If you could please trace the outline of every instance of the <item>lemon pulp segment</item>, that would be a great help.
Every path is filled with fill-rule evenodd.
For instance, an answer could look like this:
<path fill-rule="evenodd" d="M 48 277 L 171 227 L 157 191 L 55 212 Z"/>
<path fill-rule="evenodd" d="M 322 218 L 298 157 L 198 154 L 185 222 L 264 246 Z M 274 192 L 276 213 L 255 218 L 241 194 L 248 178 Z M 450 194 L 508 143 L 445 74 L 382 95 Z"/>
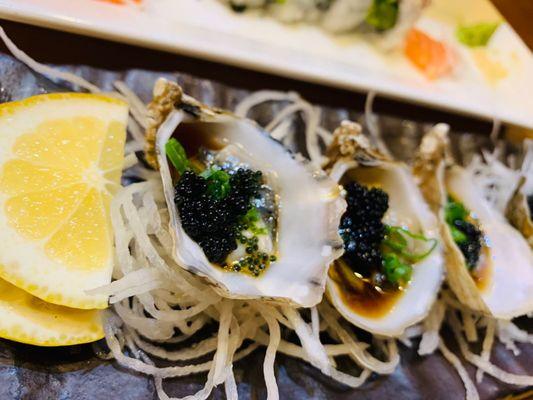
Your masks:
<path fill-rule="evenodd" d="M 108 298 L 98 295 L 89 295 L 85 291 L 110 283 L 113 263 L 113 246 L 109 210 L 113 193 L 119 188 L 124 156 L 123 152 L 128 110 L 125 102 L 100 95 L 68 93 L 35 96 L 19 102 L 0 104 L 0 277 L 14 285 L 47 302 L 80 309 L 106 308 Z"/>

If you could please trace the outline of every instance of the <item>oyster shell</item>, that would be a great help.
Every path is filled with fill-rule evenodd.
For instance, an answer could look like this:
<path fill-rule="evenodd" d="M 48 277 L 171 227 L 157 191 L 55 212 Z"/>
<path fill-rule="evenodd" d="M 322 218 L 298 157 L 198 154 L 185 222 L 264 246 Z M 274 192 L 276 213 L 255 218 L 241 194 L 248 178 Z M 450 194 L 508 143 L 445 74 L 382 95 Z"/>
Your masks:
<path fill-rule="evenodd" d="M 438 240 L 439 230 L 437 220 L 426 203 L 408 167 L 402 163 L 391 160 L 372 147 L 367 138 L 362 135 L 360 125 L 346 121 L 334 132 L 334 140 L 327 153 L 332 161 L 329 166 L 331 176 L 345 184 L 353 180 L 368 186 L 377 186 L 389 194 L 389 208 L 383 219 L 385 223 L 409 228 L 410 232 L 421 232 L 425 237 Z M 438 243 L 428 256 L 413 264 L 413 273 L 410 281 L 393 297 L 381 304 L 367 303 L 366 306 L 375 307 L 378 312 L 372 312 L 359 306 L 366 302 L 363 297 L 360 305 L 353 304 L 346 295 L 346 287 L 342 287 L 331 272 L 327 284 L 327 295 L 329 300 L 345 318 L 353 324 L 377 335 L 393 337 L 401 335 L 406 328 L 422 320 L 428 313 L 436 297 L 443 279 L 444 268 L 441 248 Z M 343 260 L 341 257 L 332 268 L 333 273 Z"/>
<path fill-rule="evenodd" d="M 441 227 L 441 234 L 445 250 L 448 284 L 461 302 L 470 308 L 501 319 L 508 319 L 528 313 L 533 310 L 533 258 L 531 251 L 523 238 L 514 228 L 510 226 L 502 215 L 493 208 L 476 186 L 470 172 L 452 162 L 448 154 L 448 125 L 439 124 L 426 134 L 419 149 L 414 170 L 424 195 L 437 216 Z M 468 269 L 466 259 L 453 237 L 451 229 L 445 219 L 445 206 L 449 194 L 465 206 L 483 234 L 483 241 L 478 262 L 471 273 Z"/>
<path fill-rule="evenodd" d="M 529 176 L 528 177 L 522 176 L 513 195 L 510 200 L 506 208 L 506 215 L 513 226 L 521 232 L 528 242 L 531 248 L 533 248 L 533 222 L 532 217 L 533 213 L 527 200 L 527 196 L 533 195 L 533 193 L 528 193 L 526 182 L 533 180 L 533 177 Z M 531 192 L 533 192 L 533 188 L 531 188 Z"/>
<path fill-rule="evenodd" d="M 340 218 L 346 206 L 338 185 L 323 172 L 315 169 L 293 155 L 252 121 L 241 119 L 227 112 L 206 106 L 183 94 L 177 84 L 161 79 L 154 86 L 154 99 L 149 107 L 151 118 L 147 134 L 149 146 L 146 153 L 152 164 L 159 166 L 166 200 L 169 209 L 171 230 L 175 247 L 173 256 L 178 264 L 193 273 L 205 278 L 224 296 L 234 298 L 262 298 L 291 303 L 298 306 L 310 307 L 320 302 L 324 291 L 328 267 L 342 252 L 342 241 L 337 231 Z M 208 156 L 223 162 L 261 171 L 276 203 L 276 232 L 272 239 L 277 249 L 277 258 L 258 278 L 241 272 L 230 271 L 210 262 L 200 245 L 187 234 L 181 224 L 179 212 L 174 202 L 175 193 L 171 173 L 171 167 L 165 153 L 165 144 L 172 136 L 216 143 L 216 149 Z"/>

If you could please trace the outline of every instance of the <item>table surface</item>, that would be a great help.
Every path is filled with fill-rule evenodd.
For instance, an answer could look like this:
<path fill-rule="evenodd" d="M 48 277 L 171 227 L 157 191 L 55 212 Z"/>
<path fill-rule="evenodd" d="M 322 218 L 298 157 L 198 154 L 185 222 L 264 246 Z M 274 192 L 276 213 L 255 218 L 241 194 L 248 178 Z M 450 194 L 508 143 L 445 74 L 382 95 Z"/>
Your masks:
<path fill-rule="evenodd" d="M 153 70 L 185 72 L 204 78 L 222 82 L 228 85 L 252 90 L 269 89 L 298 92 L 309 101 L 329 106 L 349 108 L 358 111 L 363 110 L 366 94 L 295 80 L 193 58 L 92 38 L 6 21 L 0 21 L 7 33 L 16 44 L 38 61 L 55 64 L 82 64 L 106 69 L 121 70 L 136 68 Z M 455 130 L 490 133 L 492 127 L 491 122 L 439 110 L 379 97 L 374 104 L 375 112 L 423 122 L 448 122 Z M 533 18 L 533 0 L 494 0 L 493 2 L 530 47 L 533 48 L 533 29 L 531 25 Z M 8 53 L 7 49 L 1 44 L 0 51 Z M 527 132 L 528 137 L 533 132 Z"/>

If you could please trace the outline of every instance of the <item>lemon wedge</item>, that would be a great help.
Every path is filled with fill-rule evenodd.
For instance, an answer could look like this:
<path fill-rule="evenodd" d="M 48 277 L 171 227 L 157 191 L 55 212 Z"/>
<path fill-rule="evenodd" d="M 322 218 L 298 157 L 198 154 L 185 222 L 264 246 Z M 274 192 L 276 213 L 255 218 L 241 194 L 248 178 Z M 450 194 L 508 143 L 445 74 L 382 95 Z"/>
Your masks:
<path fill-rule="evenodd" d="M 113 263 L 113 244 L 109 210 L 112 195 L 120 186 L 128 109 L 125 102 L 101 95 L 70 93 L 59 93 L 35 96 L 24 100 L 0 105 L 0 278 L 47 302 L 74 308 L 87 309 L 106 308 L 107 296 L 86 294 L 87 290 L 110 283 Z"/>
<path fill-rule="evenodd" d="M 79 310 L 47 303 L 0 279 L 0 337 L 24 343 L 41 346 L 65 346 L 92 342 L 101 339 L 104 335 L 100 319 L 100 312 L 96 310 Z"/>

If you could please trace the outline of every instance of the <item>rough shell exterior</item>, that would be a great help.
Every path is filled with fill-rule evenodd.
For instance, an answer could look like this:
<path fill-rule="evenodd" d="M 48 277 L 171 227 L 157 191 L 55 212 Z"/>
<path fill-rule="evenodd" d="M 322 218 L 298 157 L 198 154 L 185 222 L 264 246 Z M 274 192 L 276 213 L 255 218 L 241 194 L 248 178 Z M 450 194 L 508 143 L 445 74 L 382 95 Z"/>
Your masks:
<path fill-rule="evenodd" d="M 438 217 L 442 240 L 445 248 L 445 261 L 447 274 L 446 278 L 448 283 L 460 301 L 474 310 L 489 314 L 489 310 L 482 298 L 476 285 L 467 268 L 465 259 L 461 251 L 452 238 L 451 232 L 445 220 L 444 209 L 447 199 L 444 177 L 447 168 L 454 168 L 449 158 L 448 151 L 449 142 L 448 137 L 448 126 L 439 124 L 426 134 L 419 149 L 414 166 L 414 172 L 424 196 L 432 209 Z"/>
<path fill-rule="evenodd" d="M 146 139 L 147 143 L 145 151 L 145 156 L 146 160 L 153 168 L 158 169 L 158 162 L 155 148 L 156 134 L 159 127 L 174 108 L 174 104 L 181 102 L 183 95 L 182 89 L 175 83 L 163 79 L 159 79 L 154 86 L 153 99 L 148 106 L 148 127 L 146 131 Z"/>
<path fill-rule="evenodd" d="M 326 167 L 330 167 L 335 163 L 339 161 L 355 161 L 363 165 L 375 165 L 382 161 L 390 162 L 391 160 L 372 146 L 371 145 L 369 139 L 362 134 L 362 130 L 359 124 L 349 121 L 343 121 L 339 127 L 335 130 L 333 140 L 331 144 L 328 148 L 326 154 L 330 162 Z"/>
<path fill-rule="evenodd" d="M 523 191 L 523 188 L 526 182 L 526 178 L 522 177 L 506 209 L 506 214 L 511 224 L 519 230 L 527 240 L 530 246 L 533 248 L 533 222 L 531 218 L 531 214 L 532 210 L 529 209 L 526 196 Z"/>

